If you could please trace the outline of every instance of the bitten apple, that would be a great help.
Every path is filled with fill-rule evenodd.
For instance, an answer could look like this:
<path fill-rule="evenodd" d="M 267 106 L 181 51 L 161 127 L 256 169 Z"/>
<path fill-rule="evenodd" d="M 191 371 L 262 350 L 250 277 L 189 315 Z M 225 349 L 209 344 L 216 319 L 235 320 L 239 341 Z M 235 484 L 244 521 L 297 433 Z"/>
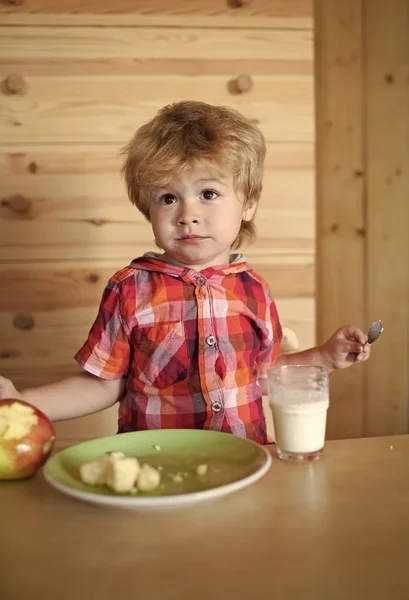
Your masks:
<path fill-rule="evenodd" d="M 51 452 L 55 438 L 55 431 L 52 423 L 45 414 L 35 407 L 21 400 L 15 399 L 0 400 L 0 479 L 20 479 L 30 477 L 44 464 Z"/>

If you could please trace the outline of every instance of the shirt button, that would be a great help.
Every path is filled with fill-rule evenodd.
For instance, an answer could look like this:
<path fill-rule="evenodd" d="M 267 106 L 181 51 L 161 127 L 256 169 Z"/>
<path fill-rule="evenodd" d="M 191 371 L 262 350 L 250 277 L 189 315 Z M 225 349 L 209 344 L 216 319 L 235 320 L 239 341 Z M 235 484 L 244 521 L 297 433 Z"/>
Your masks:
<path fill-rule="evenodd" d="M 219 401 L 215 401 L 212 405 L 212 408 L 213 412 L 220 412 L 221 408 L 222 410 L 222 405 Z"/>
<path fill-rule="evenodd" d="M 211 336 L 213 335 L 206 337 L 206 343 L 210 346 L 214 346 L 216 344 L 216 340 L 215 336 Z"/>
<path fill-rule="evenodd" d="M 201 276 L 199 276 L 196 280 L 197 284 L 200 286 L 201 286 L 205 285 L 206 281 L 205 277 Z"/>

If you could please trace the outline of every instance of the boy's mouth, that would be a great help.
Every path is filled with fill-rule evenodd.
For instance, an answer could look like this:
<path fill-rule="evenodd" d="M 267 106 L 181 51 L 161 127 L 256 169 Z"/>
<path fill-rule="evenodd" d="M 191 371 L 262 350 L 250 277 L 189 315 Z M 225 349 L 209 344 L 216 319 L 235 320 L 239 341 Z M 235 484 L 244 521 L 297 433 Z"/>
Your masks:
<path fill-rule="evenodd" d="M 192 234 L 187 234 L 189 235 L 178 236 L 177 235 L 175 239 L 178 241 L 187 242 L 201 241 L 200 240 L 208 239 L 204 236 L 200 236 Z"/>

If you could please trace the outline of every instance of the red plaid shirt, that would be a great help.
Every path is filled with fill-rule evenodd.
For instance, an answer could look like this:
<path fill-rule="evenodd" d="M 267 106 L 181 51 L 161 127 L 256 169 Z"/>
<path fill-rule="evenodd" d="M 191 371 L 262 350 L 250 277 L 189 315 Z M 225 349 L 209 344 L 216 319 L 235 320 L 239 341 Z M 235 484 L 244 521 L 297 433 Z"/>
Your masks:
<path fill-rule="evenodd" d="M 146 254 L 115 274 L 109 281 L 104 291 L 99 311 L 86 342 L 74 358 L 84 369 L 104 379 L 126 378 L 126 392 L 119 405 L 119 432 L 163 428 L 188 428 L 209 429 L 227 432 L 265 444 L 267 439 L 261 392 L 257 379 L 266 377 L 267 371 L 278 357 L 282 333 L 275 305 L 265 282 L 239 254 L 231 264 L 215 267 L 209 267 L 199 272 L 168 264 L 153 254 Z"/>

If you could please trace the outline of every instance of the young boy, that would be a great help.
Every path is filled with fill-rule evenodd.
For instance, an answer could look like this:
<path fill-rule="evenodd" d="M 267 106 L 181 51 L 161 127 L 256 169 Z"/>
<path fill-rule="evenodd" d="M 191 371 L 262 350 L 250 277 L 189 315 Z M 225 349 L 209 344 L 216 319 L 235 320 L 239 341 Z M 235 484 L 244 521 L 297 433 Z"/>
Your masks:
<path fill-rule="evenodd" d="M 74 418 L 102 410 L 119 401 L 119 432 L 161 428 L 202 428 L 228 432 L 266 444 L 266 425 L 262 405 L 262 393 L 266 393 L 267 370 L 274 364 L 315 364 L 329 369 L 349 367 L 353 362 L 367 360 L 370 352 L 366 335 L 359 329 L 352 327 L 340 329 L 322 346 L 280 357 L 281 328 L 275 305 L 265 281 L 253 271 L 242 254 L 230 254 L 245 238 L 254 236 L 253 220 L 262 189 L 263 166 L 266 148 L 261 132 L 236 111 L 188 100 L 163 108 L 154 119 L 141 127 L 123 151 L 125 158 L 123 170 L 130 200 L 151 223 L 156 243 L 163 252 L 145 254 L 114 275 L 105 288 L 98 314 L 85 343 L 75 357 L 85 372 L 55 383 L 19 393 L 8 379 L 0 378 L 0 397 L 19 397 L 37 406 L 54 421 Z"/>

